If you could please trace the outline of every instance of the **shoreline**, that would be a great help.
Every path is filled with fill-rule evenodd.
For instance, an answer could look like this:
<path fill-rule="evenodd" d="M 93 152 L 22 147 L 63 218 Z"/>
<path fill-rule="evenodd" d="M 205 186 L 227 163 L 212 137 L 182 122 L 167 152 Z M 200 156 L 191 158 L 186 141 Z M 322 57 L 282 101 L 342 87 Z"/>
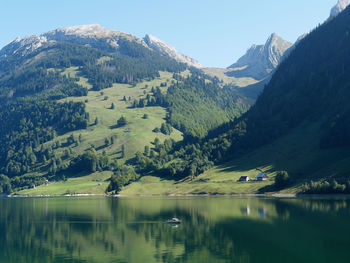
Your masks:
<path fill-rule="evenodd" d="M 101 194 L 76 194 L 54 195 L 0 195 L 0 198 L 42 198 L 65 197 L 89 197 L 100 196 L 116 198 L 140 197 L 256 197 L 256 198 L 260 197 L 283 198 L 291 198 L 314 197 L 350 197 L 350 195 L 342 194 L 333 194 L 335 195 L 329 194 L 280 194 L 276 193 L 272 194 L 217 194 L 219 193 L 211 194 L 206 194 L 162 194 L 129 195 L 125 195 L 119 194 L 115 195 Z"/>

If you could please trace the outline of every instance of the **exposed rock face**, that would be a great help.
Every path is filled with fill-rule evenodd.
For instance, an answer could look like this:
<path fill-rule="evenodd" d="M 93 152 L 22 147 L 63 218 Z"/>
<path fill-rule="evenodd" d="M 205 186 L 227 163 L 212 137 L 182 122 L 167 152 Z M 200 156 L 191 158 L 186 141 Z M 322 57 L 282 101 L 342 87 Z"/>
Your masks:
<path fill-rule="evenodd" d="M 34 36 L 27 36 L 23 38 L 19 37 L 12 41 L 4 47 L 4 48 L 0 50 L 0 59 L 5 58 L 10 55 L 15 55 L 22 56 L 27 55 L 33 52 L 48 42 L 47 38 L 44 36 L 38 36 L 32 35 Z"/>
<path fill-rule="evenodd" d="M 29 36 L 22 38 L 18 38 L 6 45 L 0 52 L 0 58 L 2 58 L 11 55 L 19 55 L 24 56 L 49 43 L 64 42 L 86 45 L 96 48 L 101 48 L 110 51 L 117 50 L 119 46 L 118 41 L 122 38 L 126 39 L 130 41 L 134 41 L 145 46 L 146 46 L 142 39 L 136 37 L 129 34 L 104 28 L 99 25 L 83 25 L 81 26 L 76 26 L 58 29 L 47 32 L 39 36 Z"/>
<path fill-rule="evenodd" d="M 61 28 L 47 32 L 39 36 L 30 36 L 23 38 L 18 38 L 6 45 L 0 52 L 0 59 L 11 55 L 24 56 L 29 54 L 41 47 L 50 43 L 65 42 L 83 45 L 87 45 L 94 48 L 98 48 L 110 52 L 120 50 L 120 40 L 125 39 L 129 41 L 137 43 L 162 54 L 170 57 L 180 62 L 199 68 L 203 67 L 199 62 L 179 52 L 173 47 L 158 39 L 150 35 L 146 35 L 144 39 L 139 38 L 130 34 L 105 28 L 97 24 L 93 24 L 91 25 L 85 25 Z"/>
<path fill-rule="evenodd" d="M 59 42 L 67 42 L 85 45 L 88 45 L 95 48 L 101 48 L 110 51 L 117 50 L 119 46 L 118 41 L 122 38 L 127 39 L 130 41 L 134 41 L 140 44 L 143 44 L 143 41 L 139 38 L 126 33 L 105 28 L 97 24 L 89 25 L 76 26 L 64 28 L 57 29 L 43 34 L 47 39 Z"/>
<path fill-rule="evenodd" d="M 347 8 L 347 7 L 350 3 L 349 4 L 349 0 L 339 0 L 337 4 L 332 8 L 330 14 L 330 18 L 336 17 L 337 15 Z"/>
<path fill-rule="evenodd" d="M 284 54 L 293 44 L 282 39 L 277 34 L 273 33 L 268 39 L 265 45 L 254 45 L 247 51 L 245 55 L 241 57 L 238 61 L 228 68 L 236 69 L 228 73 L 229 76 L 238 77 L 236 78 L 245 77 L 250 77 L 259 80 L 263 79 L 269 75 L 279 64 Z"/>
<path fill-rule="evenodd" d="M 198 68 L 203 68 L 203 66 L 199 62 L 194 59 L 179 52 L 172 46 L 153 36 L 147 34 L 144 39 L 145 43 L 151 48 L 164 55 L 166 55 L 174 59 L 179 62 L 185 63 L 191 66 Z"/>

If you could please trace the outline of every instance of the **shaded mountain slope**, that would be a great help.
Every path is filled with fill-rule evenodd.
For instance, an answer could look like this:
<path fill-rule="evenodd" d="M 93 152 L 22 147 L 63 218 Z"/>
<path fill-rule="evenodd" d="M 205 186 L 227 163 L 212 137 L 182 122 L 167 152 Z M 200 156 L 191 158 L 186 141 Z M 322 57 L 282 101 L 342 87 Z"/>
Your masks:
<path fill-rule="evenodd" d="M 262 169 L 274 175 L 275 170 L 286 170 L 290 172 L 292 179 L 295 184 L 312 179 L 327 179 L 348 180 L 350 172 L 349 160 L 350 156 L 350 107 L 348 103 L 350 96 L 350 8 L 348 8 L 332 20 L 326 22 L 306 36 L 280 65 L 276 71 L 253 107 L 239 119 L 210 132 L 208 137 L 201 141 L 183 145 L 171 150 L 168 155 L 173 157 L 173 161 L 165 165 L 160 171 L 167 175 L 191 178 L 201 174 L 215 164 L 223 164 L 228 166 L 218 174 L 236 182 L 238 174 L 242 175 L 246 172 L 254 174 L 255 169 Z M 204 180 L 210 180 L 216 173 L 216 167 Z M 268 191 L 267 188 L 260 191 Z"/>

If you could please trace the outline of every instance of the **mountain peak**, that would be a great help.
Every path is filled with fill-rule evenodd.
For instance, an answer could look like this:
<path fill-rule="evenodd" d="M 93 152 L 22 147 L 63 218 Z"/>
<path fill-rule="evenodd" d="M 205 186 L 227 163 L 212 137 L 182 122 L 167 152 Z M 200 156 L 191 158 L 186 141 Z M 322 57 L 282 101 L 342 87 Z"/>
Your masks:
<path fill-rule="evenodd" d="M 144 39 L 119 31 L 108 29 L 98 24 L 88 24 L 68 27 L 64 27 L 49 31 L 38 36 L 34 35 L 25 37 L 23 38 L 19 37 L 7 44 L 4 48 L 0 50 L 0 59 L 2 59 L 12 55 L 23 56 L 30 54 L 45 45 L 49 45 L 62 42 L 88 46 L 104 50 L 110 52 L 115 52 L 120 48 L 120 44 L 125 40 L 138 44 L 174 59 L 179 62 L 198 68 L 203 68 L 203 66 L 196 60 L 177 51 L 174 47 L 166 43 L 154 36 L 147 34 Z"/>
<path fill-rule="evenodd" d="M 273 33 L 269 36 L 268 41 L 267 39 L 265 46 L 266 44 L 269 45 L 276 45 L 278 41 L 285 41 L 282 38 L 275 33 Z"/>
<path fill-rule="evenodd" d="M 170 57 L 178 61 L 189 65 L 198 68 L 203 68 L 204 66 L 194 59 L 179 52 L 172 46 L 168 44 L 154 36 L 147 34 L 143 39 L 146 44 L 152 49 L 162 54 Z"/>
<path fill-rule="evenodd" d="M 344 10 L 345 10 L 350 3 L 349 4 L 349 0 L 338 0 L 338 2 L 331 10 L 330 15 L 331 19 L 333 17 L 335 17 Z"/>
<path fill-rule="evenodd" d="M 273 33 L 272 33 L 268 39 L 269 40 L 267 41 L 276 39 L 280 38 L 275 32 Z"/>
<path fill-rule="evenodd" d="M 89 24 L 87 25 L 82 25 L 67 27 L 59 28 L 55 30 L 50 31 L 44 34 L 45 35 L 52 35 L 63 34 L 67 36 L 76 36 L 86 38 L 94 37 L 97 38 L 108 38 L 116 36 L 119 36 L 124 34 L 127 35 L 126 33 L 121 32 L 109 29 L 106 28 L 98 24 Z"/>
<path fill-rule="evenodd" d="M 17 38 L 5 46 L 0 52 L 0 58 L 4 58 L 11 55 L 20 55 L 24 56 L 29 54 L 46 44 L 61 42 L 64 42 L 85 45 L 95 48 L 99 48 L 113 52 L 119 48 L 119 43 L 120 39 L 125 39 L 146 46 L 144 42 L 139 38 L 130 34 L 105 28 L 98 24 L 92 24 L 88 25 L 81 25 L 69 27 L 64 27 L 49 31 L 38 36 L 35 35 L 22 38 Z"/>
<path fill-rule="evenodd" d="M 268 75 L 277 67 L 280 62 L 284 54 L 293 44 L 279 37 L 276 33 L 272 33 L 269 37 L 264 45 L 254 45 L 247 51 L 245 55 L 241 57 L 238 61 L 229 67 L 230 68 L 238 69 L 229 73 L 235 77 L 251 77 L 255 79 L 260 80 L 264 78 Z"/>

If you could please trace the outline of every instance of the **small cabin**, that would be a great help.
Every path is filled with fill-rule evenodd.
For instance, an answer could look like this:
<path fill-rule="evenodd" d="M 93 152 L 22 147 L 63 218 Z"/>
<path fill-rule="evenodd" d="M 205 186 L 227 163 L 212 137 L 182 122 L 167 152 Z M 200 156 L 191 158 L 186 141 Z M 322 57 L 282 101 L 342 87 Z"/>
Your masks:
<path fill-rule="evenodd" d="M 261 173 L 256 176 L 257 181 L 264 181 L 268 179 L 268 177 L 265 173 Z"/>
<path fill-rule="evenodd" d="M 239 180 L 239 182 L 246 182 L 250 181 L 250 178 L 247 176 L 241 176 Z"/>

